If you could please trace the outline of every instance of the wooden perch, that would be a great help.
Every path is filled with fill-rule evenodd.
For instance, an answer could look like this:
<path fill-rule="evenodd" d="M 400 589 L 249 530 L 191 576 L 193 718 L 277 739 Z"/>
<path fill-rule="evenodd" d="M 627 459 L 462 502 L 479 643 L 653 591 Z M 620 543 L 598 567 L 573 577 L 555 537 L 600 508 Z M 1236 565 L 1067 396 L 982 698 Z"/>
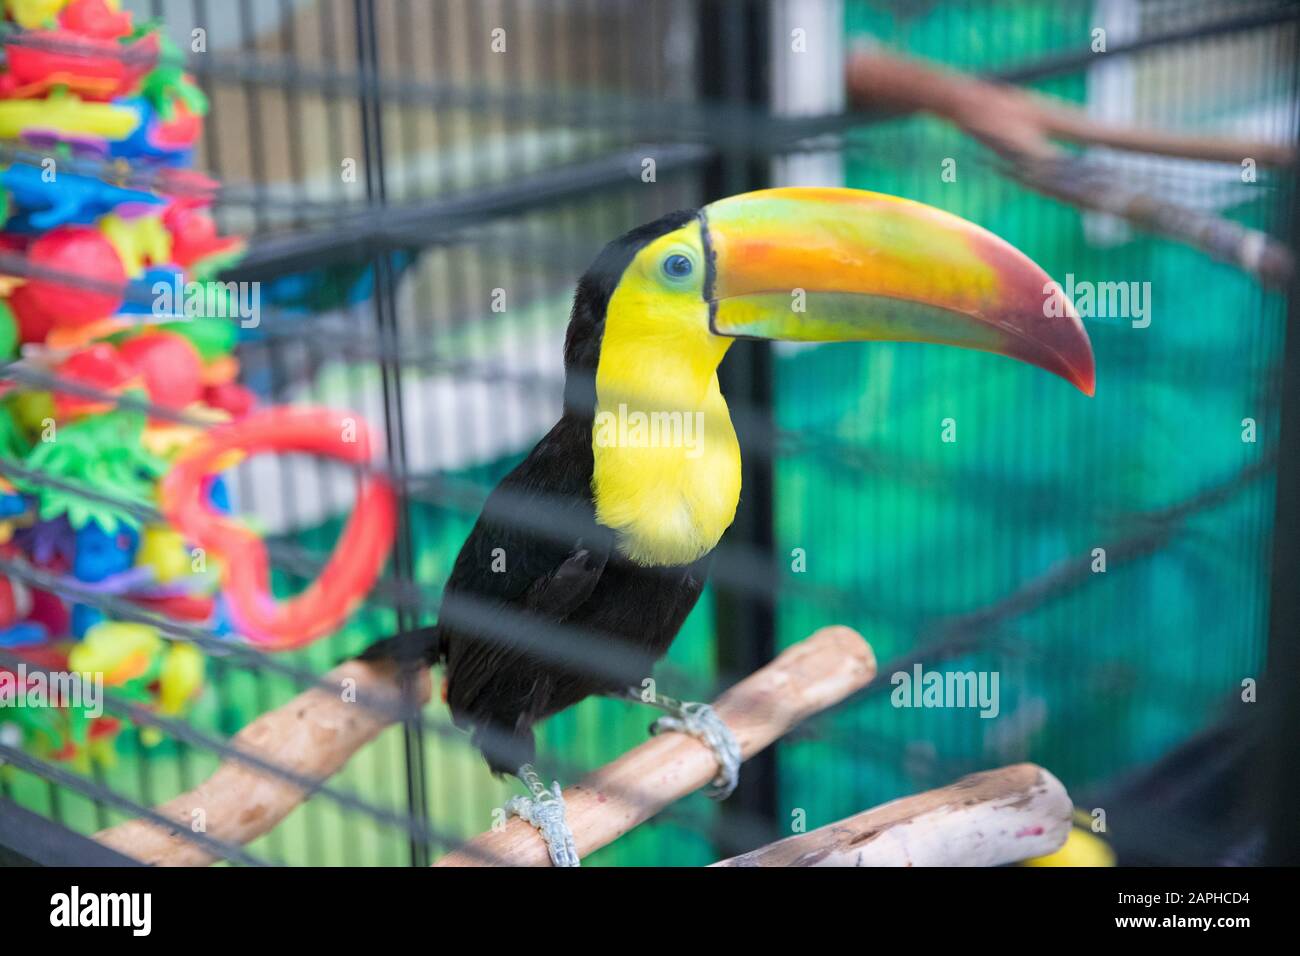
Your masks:
<path fill-rule="evenodd" d="M 350 660 L 330 671 L 323 679 L 338 686 L 337 691 L 314 686 L 283 706 L 259 717 L 234 736 L 232 747 L 304 777 L 323 782 L 343 767 L 355 752 L 374 738 L 391 722 L 387 713 L 397 713 L 402 698 L 397 672 L 392 668 Z M 303 788 L 232 758 L 224 762 L 204 784 L 159 806 L 156 811 L 177 822 L 176 830 L 136 819 L 99 832 L 94 839 L 149 865 L 203 866 L 218 858 L 185 837 L 200 811 L 209 837 L 243 845 L 268 832 L 309 795 Z M 427 670 L 416 687 L 421 704 L 431 696 Z"/>
<path fill-rule="evenodd" d="M 805 834 L 796 835 L 742 855 L 718 862 L 714 866 L 997 866 L 1051 853 L 1062 847 L 1071 829 L 1072 803 L 1064 787 L 1052 774 L 1034 764 L 1021 764 L 969 775 L 946 787 L 899 799 Z"/>
<path fill-rule="evenodd" d="M 762 750 L 806 718 L 838 702 L 871 681 L 877 668 L 873 652 L 864 639 L 848 627 L 826 627 L 783 652 L 774 661 L 724 692 L 712 706 L 732 730 L 746 759 Z M 651 739 L 564 791 L 568 819 L 580 857 L 594 852 L 650 818 L 671 803 L 710 782 L 718 769 L 712 752 L 693 737 L 671 732 Z M 513 866 L 550 866 L 546 846 L 534 827 L 514 818 L 500 830 L 481 834 L 465 849 L 446 854 L 436 866 L 484 866 L 495 860 Z"/>
<path fill-rule="evenodd" d="M 949 121 L 1008 160 L 1015 176 L 1029 187 L 1082 208 L 1118 215 L 1140 228 L 1189 244 L 1220 260 L 1230 262 L 1275 286 L 1286 287 L 1294 267 L 1291 251 L 1268 234 L 1187 206 L 1154 199 L 1139 183 L 1129 184 L 1113 174 L 1090 171 L 1079 157 L 1061 150 L 1054 139 L 1165 156 L 1239 164 L 1251 158 L 1259 165 L 1281 167 L 1293 164 L 1296 156 L 1291 146 L 1217 136 L 1190 136 L 1167 131 L 1122 127 L 1100 122 L 1065 101 L 949 70 L 927 62 L 872 51 L 853 54 L 846 67 L 849 97 L 856 107 L 898 114 L 925 112 Z"/>

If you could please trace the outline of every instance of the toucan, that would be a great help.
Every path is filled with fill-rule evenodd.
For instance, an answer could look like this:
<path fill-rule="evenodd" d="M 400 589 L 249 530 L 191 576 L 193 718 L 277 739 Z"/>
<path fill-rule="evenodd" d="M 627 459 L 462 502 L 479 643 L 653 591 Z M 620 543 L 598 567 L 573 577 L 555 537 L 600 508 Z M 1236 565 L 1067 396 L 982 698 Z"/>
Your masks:
<path fill-rule="evenodd" d="M 1090 396 L 1095 388 L 1092 346 L 1074 307 L 1044 271 L 1016 248 L 975 224 L 925 204 L 871 192 L 841 188 L 774 188 L 738 195 L 642 224 L 607 245 L 577 284 L 564 346 L 565 392 L 560 420 L 491 493 L 451 569 L 435 626 L 380 641 L 362 657 L 445 665 L 444 695 L 456 724 L 469 731 L 494 773 L 516 775 L 530 793 L 505 807 L 539 828 L 554 865 L 579 864 L 558 783 L 548 790 L 534 766 L 534 724 L 595 694 L 628 696 L 665 713 L 651 730 L 689 732 L 712 748 L 720 766 L 710 795 L 724 798 L 735 787 L 741 755 L 733 737 L 708 706 L 644 692 L 651 667 L 664 655 L 705 586 L 711 554 L 732 522 L 742 490 L 740 448 L 716 372 L 736 338 L 816 342 L 887 340 L 941 343 L 1007 355 L 1056 374 Z"/>

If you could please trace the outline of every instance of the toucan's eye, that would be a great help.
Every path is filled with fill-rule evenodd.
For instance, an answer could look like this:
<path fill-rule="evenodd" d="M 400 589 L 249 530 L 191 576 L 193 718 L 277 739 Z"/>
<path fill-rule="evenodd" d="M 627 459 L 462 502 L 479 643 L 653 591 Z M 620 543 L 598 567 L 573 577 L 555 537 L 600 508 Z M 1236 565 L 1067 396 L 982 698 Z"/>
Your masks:
<path fill-rule="evenodd" d="M 663 261 L 662 268 L 666 276 L 672 279 L 684 279 L 693 272 L 693 264 L 689 257 L 681 254 L 674 254 L 669 256 Z"/>

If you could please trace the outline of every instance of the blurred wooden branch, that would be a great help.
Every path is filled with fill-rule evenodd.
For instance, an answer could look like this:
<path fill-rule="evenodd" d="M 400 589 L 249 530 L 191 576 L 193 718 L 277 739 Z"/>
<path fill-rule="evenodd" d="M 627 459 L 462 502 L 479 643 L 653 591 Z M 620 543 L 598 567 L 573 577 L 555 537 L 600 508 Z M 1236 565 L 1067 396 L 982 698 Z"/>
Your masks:
<path fill-rule="evenodd" d="M 1042 158 L 1057 155 L 1054 139 L 1173 157 L 1235 163 L 1249 157 L 1264 166 L 1285 166 L 1294 163 L 1294 151 L 1288 145 L 1181 134 L 1168 131 L 1120 126 L 1099 122 L 1071 103 L 999 82 L 985 80 L 922 61 L 873 51 L 853 54 L 847 65 L 849 96 L 856 107 L 902 113 L 928 112 L 949 120 L 999 152 Z"/>
<path fill-rule="evenodd" d="M 236 749 L 305 778 L 324 781 L 340 770 L 354 754 L 390 723 L 389 714 L 399 712 L 401 693 L 396 669 L 349 660 L 330 671 L 324 678 L 339 689 L 310 688 L 288 703 L 257 718 L 237 734 L 231 743 Z M 202 785 L 159 806 L 157 812 L 177 822 L 174 830 L 141 820 L 132 820 L 97 833 L 97 841 L 148 864 L 174 866 L 202 866 L 212 863 L 217 857 L 184 836 L 200 818 L 208 835 L 230 843 L 245 844 L 270 831 L 310 794 L 306 789 L 233 758 L 226 760 Z M 431 696 L 428 671 L 423 672 L 416 692 L 422 704 Z M 357 701 L 377 702 L 376 708 Z"/>
<path fill-rule="evenodd" d="M 1117 126 L 1097 121 L 1071 104 L 1002 83 L 984 80 L 916 60 L 873 51 L 853 54 L 846 67 L 849 98 L 856 107 L 892 113 L 926 112 L 949 121 L 1008 160 L 1013 175 L 1032 188 L 1080 207 L 1117 215 L 1141 228 L 1195 246 L 1215 258 L 1235 264 L 1273 286 L 1286 286 L 1294 269 L 1291 251 L 1265 233 L 1199 210 L 1156 199 L 1139 186 L 1130 186 L 1112 177 L 1090 176 L 1082 158 L 1061 149 L 1053 140 L 1173 157 L 1239 164 L 1249 158 L 1260 166 L 1286 167 L 1294 164 L 1294 149 L 1285 145 Z"/>
<path fill-rule="evenodd" d="M 734 733 L 746 760 L 769 745 L 800 722 L 838 702 L 870 682 L 877 671 L 874 655 L 866 640 L 847 627 L 826 627 L 785 651 L 772 662 L 723 693 L 712 706 Z M 580 856 L 589 855 L 655 815 L 666 806 L 710 782 L 717 769 L 712 752 L 694 738 L 671 732 L 650 739 L 563 792 L 569 821 Z M 483 865 L 495 859 L 512 866 L 550 866 L 545 844 L 535 829 L 518 819 L 513 819 L 500 830 L 485 833 L 471 841 L 469 847 L 443 856 L 436 866 Z"/>
<path fill-rule="evenodd" d="M 797 835 L 713 865 L 723 866 L 997 866 L 1051 853 L 1063 846 L 1071 827 L 1072 805 L 1064 787 L 1052 774 L 1034 764 L 1020 764 L 967 776 L 948 786 L 896 800 L 805 834 Z"/>

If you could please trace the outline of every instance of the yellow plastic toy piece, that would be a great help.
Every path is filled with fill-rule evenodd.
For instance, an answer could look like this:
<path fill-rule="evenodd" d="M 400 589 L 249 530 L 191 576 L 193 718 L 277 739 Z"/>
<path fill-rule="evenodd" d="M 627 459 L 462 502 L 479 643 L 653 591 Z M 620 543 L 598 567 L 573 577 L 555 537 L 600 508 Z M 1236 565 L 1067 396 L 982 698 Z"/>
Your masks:
<path fill-rule="evenodd" d="M 1091 831 L 1092 818 L 1085 812 L 1076 809 L 1073 826 L 1064 845 L 1054 853 L 1022 861 L 1021 865 L 1040 867 L 1112 867 L 1116 865 L 1115 852 L 1099 835 Z"/>
<path fill-rule="evenodd" d="M 181 714 L 187 705 L 201 690 L 204 682 L 205 666 L 204 655 L 196 648 L 186 643 L 172 643 L 163 663 L 159 679 L 159 698 L 157 710 L 162 715 L 173 716 Z"/>
<path fill-rule="evenodd" d="M 130 109 L 105 103 L 88 103 L 70 94 L 37 99 L 0 101 L 0 138 L 17 139 L 24 131 L 41 130 L 68 134 L 96 136 L 114 141 L 127 139 L 139 123 L 138 115 Z"/>
<path fill-rule="evenodd" d="M 0 495 L 16 495 L 18 492 L 9 479 L 0 475 Z M 11 518 L 0 521 L 0 543 L 8 541 L 9 535 L 6 530 L 12 531 L 11 526 L 13 519 Z"/>
<path fill-rule="evenodd" d="M 23 390 L 11 394 L 8 399 L 13 416 L 30 438 L 40 437 L 48 422 L 54 420 L 54 401 L 50 391 L 31 391 Z"/>
<path fill-rule="evenodd" d="M 189 702 L 202 688 L 204 677 L 204 659 L 202 654 L 192 646 L 184 644 L 172 644 L 165 654 L 158 680 L 159 696 L 156 709 L 160 715 L 173 717 L 182 713 Z M 140 741 L 147 747 L 154 747 L 163 741 L 165 735 L 159 728 L 146 726 L 140 729 Z"/>
<path fill-rule="evenodd" d="M 179 532 L 168 526 L 155 524 L 146 526 L 142 531 L 134 563 L 140 567 L 148 566 L 154 571 L 154 580 L 160 583 L 168 583 L 187 576 L 192 572 L 190 555 Z"/>
<path fill-rule="evenodd" d="M 98 227 L 118 254 L 128 278 L 137 278 L 144 272 L 146 265 L 171 262 L 172 238 L 159 216 L 144 216 L 128 219 L 111 212 L 98 220 Z"/>
<path fill-rule="evenodd" d="M 167 459 L 174 457 L 177 453 L 201 439 L 208 429 L 202 426 L 183 423 L 154 421 L 148 424 L 141 438 L 141 445 L 153 455 Z M 184 410 L 191 417 L 216 424 L 230 420 L 230 414 L 195 403 Z"/>
<path fill-rule="evenodd" d="M 20 26 L 26 29 L 37 29 L 50 26 L 62 10 L 72 0 L 5 0 L 5 9 Z"/>
<path fill-rule="evenodd" d="M 68 654 L 69 668 L 75 672 L 102 673 L 105 684 L 115 687 L 145 674 L 157 655 L 162 652 L 165 643 L 155 627 L 141 623 L 104 621 L 89 628 L 82 641 L 73 647 Z"/>
<path fill-rule="evenodd" d="M 100 737 L 91 739 L 88 749 L 89 758 L 91 762 L 107 769 L 113 768 L 117 763 L 117 752 L 112 737 Z"/>

